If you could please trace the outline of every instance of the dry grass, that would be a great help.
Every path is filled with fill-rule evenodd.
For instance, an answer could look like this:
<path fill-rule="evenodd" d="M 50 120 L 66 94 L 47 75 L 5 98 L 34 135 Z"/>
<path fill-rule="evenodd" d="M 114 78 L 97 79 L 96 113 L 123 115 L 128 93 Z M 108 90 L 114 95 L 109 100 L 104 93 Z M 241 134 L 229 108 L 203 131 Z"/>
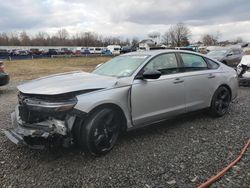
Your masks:
<path fill-rule="evenodd" d="M 245 53 L 246 55 L 250 55 L 250 51 L 246 51 Z"/>
<path fill-rule="evenodd" d="M 11 79 L 11 80 L 16 81 L 29 80 L 43 76 L 45 76 L 51 74 L 59 73 L 63 72 L 74 71 L 78 70 L 89 71 L 93 70 L 95 66 L 101 63 L 108 61 L 111 57 L 85 57 L 83 58 L 66 58 L 44 59 L 24 60 L 10 61 L 5 63 L 6 72 L 10 73 Z"/>

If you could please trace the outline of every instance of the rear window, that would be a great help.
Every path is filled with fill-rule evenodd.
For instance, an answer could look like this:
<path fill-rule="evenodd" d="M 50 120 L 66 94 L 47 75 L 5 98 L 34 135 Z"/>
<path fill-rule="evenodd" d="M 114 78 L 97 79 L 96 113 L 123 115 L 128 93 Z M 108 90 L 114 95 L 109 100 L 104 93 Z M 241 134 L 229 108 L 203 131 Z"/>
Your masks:
<path fill-rule="evenodd" d="M 180 54 L 183 61 L 185 70 L 188 71 L 204 70 L 208 68 L 208 66 L 206 62 L 203 58 L 204 57 L 202 57 L 198 55 L 185 53 L 182 53 Z"/>
<path fill-rule="evenodd" d="M 234 49 L 233 52 L 234 55 L 238 55 L 242 53 L 241 52 L 239 49 Z"/>
<path fill-rule="evenodd" d="M 210 69 L 215 69 L 219 68 L 219 64 L 207 58 L 205 58 L 207 63 L 208 63 L 209 70 Z"/>

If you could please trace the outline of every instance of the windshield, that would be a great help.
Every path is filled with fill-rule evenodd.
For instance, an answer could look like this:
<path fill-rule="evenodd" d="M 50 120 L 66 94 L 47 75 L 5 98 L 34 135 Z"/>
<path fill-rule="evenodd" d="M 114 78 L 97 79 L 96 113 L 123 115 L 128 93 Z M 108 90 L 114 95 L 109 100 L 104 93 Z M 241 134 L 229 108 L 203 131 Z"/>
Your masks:
<path fill-rule="evenodd" d="M 227 52 L 227 50 L 219 50 L 217 51 L 212 51 L 207 54 L 209 56 L 224 56 Z"/>
<path fill-rule="evenodd" d="M 135 71 L 149 56 L 143 55 L 133 55 L 129 56 L 120 56 L 112 59 L 96 69 L 96 70 L 93 71 L 93 73 L 101 75 L 119 77 L 128 77 L 132 75 Z"/>

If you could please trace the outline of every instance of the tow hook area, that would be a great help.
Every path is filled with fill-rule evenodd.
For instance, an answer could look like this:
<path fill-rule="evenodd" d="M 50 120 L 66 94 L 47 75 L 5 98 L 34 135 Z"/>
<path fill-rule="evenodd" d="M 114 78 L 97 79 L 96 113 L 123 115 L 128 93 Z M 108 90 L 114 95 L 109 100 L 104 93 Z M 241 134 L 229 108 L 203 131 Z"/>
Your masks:
<path fill-rule="evenodd" d="M 46 120 L 36 123 L 31 124 L 23 122 L 19 116 L 19 111 L 17 107 L 11 115 L 12 124 L 13 128 L 12 129 L 4 130 L 4 133 L 9 140 L 18 145 L 23 146 L 27 146 L 33 149 L 42 149 L 48 146 L 57 145 L 61 145 L 65 147 L 69 147 L 72 143 L 71 130 L 75 121 L 76 117 L 75 115 L 69 115 L 63 120 L 58 120 L 54 118 L 50 118 Z"/>
<path fill-rule="evenodd" d="M 4 130 L 4 133 L 8 139 L 12 141 L 14 143 L 18 145 L 26 145 L 26 144 L 21 136 L 15 133 L 15 131 L 14 131 L 10 129 L 11 130 Z"/>

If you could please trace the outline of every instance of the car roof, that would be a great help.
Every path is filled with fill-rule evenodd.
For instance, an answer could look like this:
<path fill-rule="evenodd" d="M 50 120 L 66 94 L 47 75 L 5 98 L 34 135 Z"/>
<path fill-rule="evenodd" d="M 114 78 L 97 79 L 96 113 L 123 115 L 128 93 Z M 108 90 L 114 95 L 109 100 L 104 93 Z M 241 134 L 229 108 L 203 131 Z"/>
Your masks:
<path fill-rule="evenodd" d="M 153 56 L 155 56 L 163 53 L 172 52 L 183 52 L 193 54 L 199 55 L 203 56 L 203 54 L 198 53 L 187 50 L 183 50 L 169 49 L 164 49 L 162 50 L 155 50 L 143 51 L 139 51 L 127 53 L 122 55 L 123 56 L 138 55 Z"/>

